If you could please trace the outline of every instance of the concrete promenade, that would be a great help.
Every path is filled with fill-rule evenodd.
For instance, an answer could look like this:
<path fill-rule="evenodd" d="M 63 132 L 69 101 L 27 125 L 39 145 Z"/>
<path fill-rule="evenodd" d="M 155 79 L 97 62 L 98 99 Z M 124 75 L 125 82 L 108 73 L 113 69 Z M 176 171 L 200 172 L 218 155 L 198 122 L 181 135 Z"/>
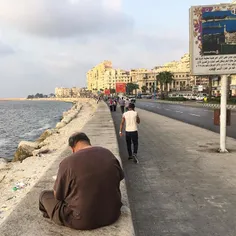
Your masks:
<path fill-rule="evenodd" d="M 236 139 L 227 138 L 227 146 L 232 153 L 226 154 L 219 154 L 216 151 L 219 146 L 219 135 L 210 131 L 187 124 L 143 110 L 137 109 L 141 119 L 141 123 L 139 127 L 139 139 L 140 147 L 138 156 L 140 161 L 139 166 L 128 160 L 124 138 L 118 138 L 120 151 L 120 155 L 122 159 L 125 172 L 129 198 L 136 236 L 231 236 L 236 236 Z M 118 107 L 117 112 L 112 113 L 114 120 L 116 129 L 118 134 L 121 117 L 120 109 Z"/>
<path fill-rule="evenodd" d="M 26 196 L 15 209 L 14 211 L 0 227 L 0 235 L 3 236 L 74 236 L 82 235 L 80 236 L 95 236 L 99 235 L 106 236 L 133 236 L 134 232 L 126 190 L 125 181 L 123 180 L 121 184 L 122 200 L 124 207 L 122 207 L 122 214 L 119 220 L 114 224 L 110 226 L 91 231 L 77 231 L 55 225 L 54 223 L 49 220 L 43 218 L 38 209 L 38 200 L 40 192 L 45 189 L 52 189 L 54 181 L 52 177 L 56 175 L 59 163 L 64 157 L 70 154 L 70 150 L 67 148 L 41 179 Z M 111 115 L 107 107 L 104 103 L 100 103 L 93 117 L 85 126 L 83 130 L 89 137 L 93 145 L 99 145 L 110 149 L 116 156 L 119 160 L 119 153 L 117 141 Z"/>

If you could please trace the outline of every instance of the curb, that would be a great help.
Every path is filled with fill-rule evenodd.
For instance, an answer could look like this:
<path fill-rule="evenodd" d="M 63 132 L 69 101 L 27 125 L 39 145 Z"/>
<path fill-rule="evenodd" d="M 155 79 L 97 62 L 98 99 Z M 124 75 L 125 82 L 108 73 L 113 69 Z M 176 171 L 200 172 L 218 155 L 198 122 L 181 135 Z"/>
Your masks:
<path fill-rule="evenodd" d="M 202 104 L 204 108 L 205 107 L 209 107 L 217 109 L 220 109 L 220 104 Z M 236 110 L 236 105 L 227 105 L 227 109 L 232 110 Z"/>

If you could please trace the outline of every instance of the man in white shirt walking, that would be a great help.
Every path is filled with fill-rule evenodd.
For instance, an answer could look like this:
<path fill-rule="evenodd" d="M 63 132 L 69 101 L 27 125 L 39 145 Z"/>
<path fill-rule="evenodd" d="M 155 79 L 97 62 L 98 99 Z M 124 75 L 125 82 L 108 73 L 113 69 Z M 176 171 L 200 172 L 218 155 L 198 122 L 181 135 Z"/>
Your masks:
<path fill-rule="evenodd" d="M 140 124 L 140 119 L 137 112 L 135 110 L 135 105 L 132 103 L 130 103 L 128 109 L 128 111 L 123 114 L 122 120 L 120 126 L 120 136 L 124 135 L 123 134 L 122 131 L 125 123 L 126 139 L 127 147 L 129 156 L 129 160 L 134 159 L 132 160 L 136 163 L 138 163 L 137 153 L 138 151 L 138 133 L 137 124 Z M 133 152 L 132 149 L 132 142 L 133 144 Z"/>
<path fill-rule="evenodd" d="M 126 113 L 128 110 L 130 102 L 128 98 L 125 100 L 125 105 Z"/>
<path fill-rule="evenodd" d="M 125 101 L 123 97 L 121 97 L 123 98 L 119 100 L 119 102 L 122 114 L 124 113 Z"/>

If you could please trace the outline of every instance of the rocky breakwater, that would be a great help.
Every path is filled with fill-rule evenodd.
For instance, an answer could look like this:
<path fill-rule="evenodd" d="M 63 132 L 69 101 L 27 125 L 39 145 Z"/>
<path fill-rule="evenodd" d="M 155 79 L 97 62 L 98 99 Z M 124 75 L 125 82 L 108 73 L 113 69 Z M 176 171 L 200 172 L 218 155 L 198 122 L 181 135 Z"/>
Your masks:
<path fill-rule="evenodd" d="M 47 144 L 48 144 L 46 139 L 50 136 L 57 133 L 60 133 L 60 129 L 64 127 L 68 124 L 74 119 L 76 118 L 82 108 L 82 104 L 78 102 L 76 102 L 71 109 L 66 112 L 64 112 L 61 120 L 56 126 L 54 129 L 49 129 L 44 132 L 39 138 L 39 139 L 34 142 L 22 141 L 20 142 L 16 151 L 14 155 L 13 162 L 19 161 L 21 162 L 25 159 L 31 156 L 40 156 L 41 154 L 50 153 L 51 150 L 47 148 Z"/>

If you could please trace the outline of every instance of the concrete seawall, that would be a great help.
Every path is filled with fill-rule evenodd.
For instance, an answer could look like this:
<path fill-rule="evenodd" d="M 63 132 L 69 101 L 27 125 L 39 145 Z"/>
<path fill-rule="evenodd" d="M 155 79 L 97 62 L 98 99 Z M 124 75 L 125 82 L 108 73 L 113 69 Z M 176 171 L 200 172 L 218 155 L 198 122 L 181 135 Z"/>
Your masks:
<path fill-rule="evenodd" d="M 54 223 L 49 220 L 43 218 L 38 209 L 38 198 L 41 191 L 45 189 L 52 189 L 54 181 L 52 177 L 57 174 L 58 166 L 62 159 L 70 153 L 70 149 L 66 149 L 52 165 L 40 180 L 25 197 L 16 207 L 13 211 L 0 227 L 0 236 L 42 236 L 40 235 L 48 236 L 53 236 L 57 235 L 66 236 L 75 236 L 79 235 L 84 236 L 93 236 L 97 235 L 110 236 L 130 236 L 134 235 L 134 232 L 131 214 L 130 213 L 126 187 L 124 179 L 121 183 L 122 201 L 124 205 L 122 208 L 122 214 L 120 218 L 117 222 L 110 226 L 91 231 L 77 231 L 55 225 Z M 110 112 L 105 104 L 101 102 L 98 107 L 92 118 L 85 126 L 82 131 L 88 135 L 93 145 L 106 147 L 112 151 L 120 161 L 118 146 L 114 126 Z"/>

